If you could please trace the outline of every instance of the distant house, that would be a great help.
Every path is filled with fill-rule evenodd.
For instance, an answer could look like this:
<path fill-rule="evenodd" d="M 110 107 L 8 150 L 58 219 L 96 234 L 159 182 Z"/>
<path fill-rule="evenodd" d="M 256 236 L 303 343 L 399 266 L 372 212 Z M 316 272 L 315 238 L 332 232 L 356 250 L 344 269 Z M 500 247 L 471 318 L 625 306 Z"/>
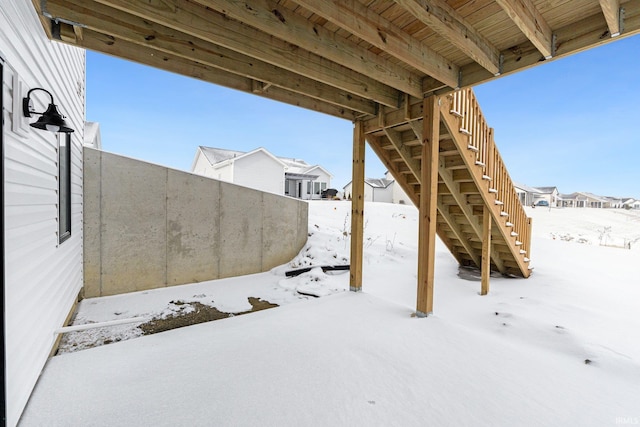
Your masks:
<path fill-rule="evenodd" d="M 624 200 L 622 207 L 628 209 L 640 209 L 640 199 L 636 199 L 630 198 Z"/>
<path fill-rule="evenodd" d="M 604 207 L 613 208 L 623 208 L 624 200 L 621 198 L 615 197 L 611 197 L 608 196 L 603 198 L 607 201 L 607 206 Z"/>
<path fill-rule="evenodd" d="M 610 201 L 605 198 L 591 193 L 585 192 L 573 192 L 575 193 L 561 195 L 561 207 L 569 207 L 582 208 L 586 207 L 593 208 L 606 208 L 611 206 Z"/>
<path fill-rule="evenodd" d="M 393 181 L 392 186 L 392 203 L 398 204 L 402 204 L 413 205 L 412 201 L 407 194 L 393 177 L 388 170 L 385 174 L 385 179 Z"/>
<path fill-rule="evenodd" d="M 412 201 L 407 194 L 394 178 L 388 170 L 383 179 L 367 178 L 365 180 L 365 201 L 370 201 L 391 203 L 413 205 Z M 345 186 L 343 187 L 344 193 L 344 198 L 348 199 L 351 198 L 352 190 L 352 183 L 350 182 Z"/>
<path fill-rule="evenodd" d="M 530 206 L 534 204 L 538 200 L 536 197 L 543 193 L 538 189 L 521 184 L 514 183 L 514 187 L 520 201 L 523 206 Z"/>
<path fill-rule="evenodd" d="M 559 202 L 560 194 L 557 187 L 533 187 L 540 192 L 533 195 L 534 201 L 532 202 L 536 205 L 539 201 L 544 200 L 548 202 L 550 207 L 557 207 Z"/>
<path fill-rule="evenodd" d="M 393 203 L 393 180 L 385 179 L 365 178 L 364 201 Z M 349 182 L 343 189 L 345 198 L 349 199 L 353 193 L 352 188 L 352 182 Z"/>
<path fill-rule="evenodd" d="M 100 127 L 98 122 L 84 122 L 84 139 L 83 144 L 85 147 L 89 147 L 100 150 L 102 147 L 101 142 L 101 138 Z"/>
<path fill-rule="evenodd" d="M 193 173 L 263 191 L 304 199 L 320 199 L 324 190 L 330 188 L 332 175 L 320 165 L 311 165 L 302 160 L 275 156 L 265 149 L 261 147 L 249 152 L 199 146 L 197 150 L 191 169 Z"/>

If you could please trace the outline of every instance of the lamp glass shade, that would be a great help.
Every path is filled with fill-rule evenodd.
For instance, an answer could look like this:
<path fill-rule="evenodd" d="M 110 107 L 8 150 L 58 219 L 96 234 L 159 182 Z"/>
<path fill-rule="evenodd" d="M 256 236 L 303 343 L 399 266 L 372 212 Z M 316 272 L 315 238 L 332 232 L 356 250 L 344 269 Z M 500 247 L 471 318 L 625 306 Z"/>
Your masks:
<path fill-rule="evenodd" d="M 55 104 L 49 104 L 47 110 L 42 114 L 38 120 L 29 126 L 39 129 L 55 132 L 71 133 L 75 131 L 67 126 L 66 122 L 61 114 L 59 113 Z"/>

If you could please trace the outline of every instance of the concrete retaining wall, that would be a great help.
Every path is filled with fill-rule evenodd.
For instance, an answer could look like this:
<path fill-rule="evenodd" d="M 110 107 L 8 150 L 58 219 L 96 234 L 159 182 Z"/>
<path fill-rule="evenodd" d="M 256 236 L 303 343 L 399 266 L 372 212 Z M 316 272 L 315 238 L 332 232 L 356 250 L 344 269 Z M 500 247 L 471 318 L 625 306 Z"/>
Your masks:
<path fill-rule="evenodd" d="M 84 149 L 84 297 L 92 297 L 110 295 L 267 271 L 294 258 L 306 242 L 308 230 L 308 206 L 306 202 L 262 192 L 92 149 Z"/>

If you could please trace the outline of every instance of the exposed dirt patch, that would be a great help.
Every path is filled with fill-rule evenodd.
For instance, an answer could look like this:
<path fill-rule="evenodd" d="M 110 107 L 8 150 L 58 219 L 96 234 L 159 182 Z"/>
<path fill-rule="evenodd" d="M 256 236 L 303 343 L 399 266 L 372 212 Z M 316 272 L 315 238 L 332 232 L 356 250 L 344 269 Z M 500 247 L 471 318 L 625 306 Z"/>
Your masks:
<path fill-rule="evenodd" d="M 183 312 L 164 318 L 155 318 L 148 322 L 137 326 L 143 331 L 143 335 L 148 335 L 173 329 L 221 319 L 245 314 L 271 308 L 277 307 L 279 305 L 253 297 L 248 297 L 249 302 L 252 306 L 252 310 L 236 313 L 229 313 L 223 312 L 213 307 L 197 302 L 171 301 L 174 305 L 184 306 Z"/>

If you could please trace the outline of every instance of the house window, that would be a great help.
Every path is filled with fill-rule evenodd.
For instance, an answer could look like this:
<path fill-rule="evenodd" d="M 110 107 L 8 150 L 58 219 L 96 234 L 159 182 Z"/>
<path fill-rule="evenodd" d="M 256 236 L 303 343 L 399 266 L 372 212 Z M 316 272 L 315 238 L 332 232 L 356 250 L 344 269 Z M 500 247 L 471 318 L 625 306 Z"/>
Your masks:
<path fill-rule="evenodd" d="M 312 194 L 312 183 L 311 181 L 307 181 L 307 194 Z"/>
<path fill-rule="evenodd" d="M 327 187 L 327 183 L 325 182 L 314 182 L 314 194 L 319 195 L 322 193 L 320 192 L 326 190 Z"/>
<path fill-rule="evenodd" d="M 59 184 L 58 194 L 59 196 L 58 210 L 59 228 L 59 243 L 66 241 L 71 235 L 71 135 L 68 133 L 58 133 L 58 148 Z"/>

